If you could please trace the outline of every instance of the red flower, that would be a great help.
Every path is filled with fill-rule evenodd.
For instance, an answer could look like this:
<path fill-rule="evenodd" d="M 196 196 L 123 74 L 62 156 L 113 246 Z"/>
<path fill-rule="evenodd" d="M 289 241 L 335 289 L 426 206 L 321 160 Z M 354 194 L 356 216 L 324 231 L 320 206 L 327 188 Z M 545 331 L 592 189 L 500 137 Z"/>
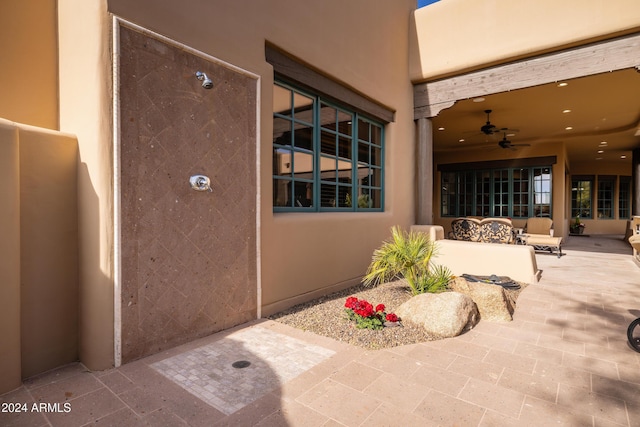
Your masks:
<path fill-rule="evenodd" d="M 358 302 L 358 300 L 356 297 L 352 296 L 346 299 L 345 306 L 347 308 L 353 309 Z"/>
<path fill-rule="evenodd" d="M 383 304 L 378 304 L 376 307 L 375 311 L 378 312 L 384 312 L 385 308 L 385 305 Z"/>
<path fill-rule="evenodd" d="M 396 314 L 392 313 L 388 313 L 386 316 L 386 320 L 389 322 L 396 322 L 398 321 L 398 317 Z"/>
<path fill-rule="evenodd" d="M 360 300 L 362 301 L 358 301 L 353 309 L 355 313 L 363 317 L 369 317 L 374 313 L 372 304 L 364 300 Z"/>

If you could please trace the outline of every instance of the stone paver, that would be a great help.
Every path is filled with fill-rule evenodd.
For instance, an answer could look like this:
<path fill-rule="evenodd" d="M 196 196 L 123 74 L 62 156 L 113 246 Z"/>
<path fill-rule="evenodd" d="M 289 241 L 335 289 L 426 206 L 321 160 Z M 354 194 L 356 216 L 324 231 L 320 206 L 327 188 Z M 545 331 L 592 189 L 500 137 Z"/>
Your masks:
<path fill-rule="evenodd" d="M 630 248 L 617 236 L 568 237 L 562 257 L 537 253 L 538 266 L 543 270 L 541 281 L 524 289 L 518 300 L 513 322 L 505 323 L 480 322 L 475 329 L 457 338 L 375 351 L 361 349 L 270 321 L 256 321 L 108 371 L 91 373 L 78 363 L 26 380 L 21 388 L 0 396 L 0 403 L 19 403 L 28 410 L 23 413 L 0 412 L 0 426 L 86 426 L 90 425 L 139 426 L 396 426 L 400 425 L 443 426 L 511 426 L 534 425 L 587 426 L 607 425 L 634 426 L 640 417 L 640 356 L 626 344 L 626 325 L 640 313 L 640 268 L 632 261 Z M 230 374 L 224 370 L 238 360 L 250 360 L 259 371 L 231 368 Z M 204 392 L 193 392 L 198 386 L 207 391 L 223 401 L 215 404 Z"/>

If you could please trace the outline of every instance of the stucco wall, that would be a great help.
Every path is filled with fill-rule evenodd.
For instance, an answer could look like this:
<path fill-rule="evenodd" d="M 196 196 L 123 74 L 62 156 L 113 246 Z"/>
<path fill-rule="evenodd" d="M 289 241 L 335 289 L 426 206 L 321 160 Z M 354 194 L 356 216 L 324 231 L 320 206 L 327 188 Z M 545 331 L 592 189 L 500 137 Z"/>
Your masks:
<path fill-rule="evenodd" d="M 527 2 L 507 0 L 488 0 L 480 1 L 458 0 L 445 0 L 415 11 L 411 27 L 410 75 L 413 82 L 429 80 L 549 51 L 636 31 L 640 28 L 640 10 L 637 0 L 540 0 Z"/>
<path fill-rule="evenodd" d="M 180 1 L 141 1 L 109 0 L 109 11 L 118 16 L 261 76 L 260 112 L 260 194 L 261 278 L 263 315 L 294 303 L 291 298 L 301 295 L 308 300 L 314 292 L 357 282 L 366 269 L 372 252 L 389 233 L 389 228 L 396 223 L 406 228 L 413 222 L 414 132 L 412 117 L 412 88 L 408 76 L 408 29 L 410 13 L 415 6 L 414 0 L 393 1 L 371 0 L 304 2 L 289 0 L 184 3 Z M 328 213 L 291 213 L 273 214 L 272 209 L 272 96 L 273 70 L 265 60 L 265 42 L 269 42 L 333 78 L 396 111 L 395 121 L 386 128 L 385 212 L 364 214 Z"/>
<path fill-rule="evenodd" d="M 77 135 L 79 148 L 78 183 L 79 271 L 79 354 L 84 364 L 91 369 L 105 369 L 114 365 L 113 337 L 114 333 L 114 255 L 113 195 L 112 112 L 111 23 L 106 8 L 106 0 L 60 0 L 58 4 L 59 64 L 60 68 L 59 89 L 60 129 Z"/>
<path fill-rule="evenodd" d="M 0 119 L 0 192 L 3 202 L 0 208 L 0 330 L 0 394 L 19 386 L 22 379 L 77 360 L 78 300 L 77 258 L 78 254 L 76 176 L 77 142 L 73 136 Z"/>
<path fill-rule="evenodd" d="M 0 1 L 0 44 L 2 48 L 2 58 L 0 72 L 0 117 L 16 122 L 25 123 L 50 129 L 58 129 L 57 90 L 57 67 L 56 2 L 38 0 Z"/>
<path fill-rule="evenodd" d="M 0 196 L 4 202 L 0 204 L 0 233 L 3 237 L 0 241 L 0 361 L 0 394 L 14 389 L 20 386 L 21 382 L 20 320 L 20 214 L 19 159 L 18 130 L 10 121 L 0 119 Z"/>

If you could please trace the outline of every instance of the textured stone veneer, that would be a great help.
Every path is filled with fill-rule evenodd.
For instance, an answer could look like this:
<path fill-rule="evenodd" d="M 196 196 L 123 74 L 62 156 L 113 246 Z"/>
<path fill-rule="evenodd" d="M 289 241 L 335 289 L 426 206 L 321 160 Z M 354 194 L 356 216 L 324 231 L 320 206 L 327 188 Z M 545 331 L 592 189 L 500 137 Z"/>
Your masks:
<path fill-rule="evenodd" d="M 125 27 L 120 27 L 121 198 L 122 210 L 122 361 L 127 362 L 247 321 L 256 317 L 257 296 L 256 283 L 256 80 L 226 67 Z M 212 192 L 197 192 L 189 187 L 189 176 L 201 173 L 211 178 Z M 214 81 L 214 88 L 206 91 L 195 76 L 195 71 L 203 71 Z"/>

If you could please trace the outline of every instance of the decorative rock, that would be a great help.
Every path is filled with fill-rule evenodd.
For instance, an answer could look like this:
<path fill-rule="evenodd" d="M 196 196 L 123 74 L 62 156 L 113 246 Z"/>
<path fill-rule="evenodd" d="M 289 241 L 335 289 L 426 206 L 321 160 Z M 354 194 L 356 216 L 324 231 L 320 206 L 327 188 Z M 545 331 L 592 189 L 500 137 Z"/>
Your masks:
<path fill-rule="evenodd" d="M 461 277 L 457 277 L 449 283 L 449 288 L 453 291 L 467 295 L 474 301 L 478 308 L 482 320 L 502 322 L 507 322 L 512 321 L 512 317 L 514 310 L 514 303 L 508 295 L 509 291 L 498 285 L 479 282 L 469 282 Z"/>
<path fill-rule="evenodd" d="M 426 293 L 415 296 L 400 306 L 395 312 L 402 320 L 423 326 L 428 333 L 444 338 L 457 336 L 476 325 L 479 319 L 478 309 L 470 297 L 456 292 L 445 292 L 437 294 Z"/>

